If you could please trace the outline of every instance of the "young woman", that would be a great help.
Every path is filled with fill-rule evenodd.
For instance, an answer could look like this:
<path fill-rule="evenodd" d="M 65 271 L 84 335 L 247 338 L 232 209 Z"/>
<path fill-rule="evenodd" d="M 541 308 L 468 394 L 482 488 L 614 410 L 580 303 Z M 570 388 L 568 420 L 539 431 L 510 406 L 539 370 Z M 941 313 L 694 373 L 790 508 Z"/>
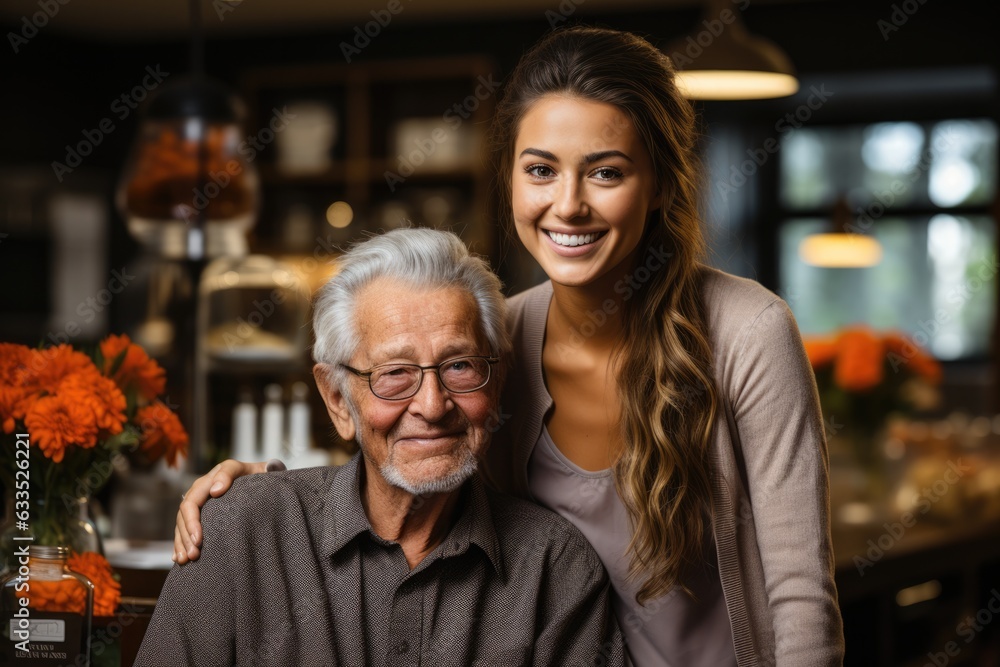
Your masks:
<path fill-rule="evenodd" d="M 613 581 L 615 609 L 634 665 L 840 666 L 844 642 L 833 577 L 825 438 L 815 386 L 793 317 L 783 301 L 756 283 L 712 270 L 702 263 L 693 109 L 676 89 L 670 60 L 641 38 L 611 29 L 575 28 L 553 32 L 526 54 L 510 77 L 496 116 L 493 136 L 504 204 L 519 238 L 551 280 L 510 299 L 514 359 L 500 407 L 504 418 L 487 456 L 486 471 L 498 487 L 546 506 L 573 521 L 595 546 Z M 198 556 L 200 504 L 223 493 L 236 475 L 263 471 L 263 465 L 228 461 L 194 483 L 180 509 L 175 542 L 179 564 Z"/>

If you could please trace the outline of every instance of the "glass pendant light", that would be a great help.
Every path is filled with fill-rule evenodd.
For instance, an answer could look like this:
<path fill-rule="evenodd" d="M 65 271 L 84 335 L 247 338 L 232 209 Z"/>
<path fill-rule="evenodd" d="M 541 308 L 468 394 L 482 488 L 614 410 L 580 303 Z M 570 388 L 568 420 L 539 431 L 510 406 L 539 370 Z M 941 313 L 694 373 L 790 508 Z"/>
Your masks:
<path fill-rule="evenodd" d="M 243 111 L 240 101 L 222 84 L 196 74 L 164 85 L 148 106 L 121 180 L 117 195 L 118 204 L 130 232 L 145 248 L 162 257 L 197 260 L 207 257 L 241 255 L 247 252 L 246 234 L 254 224 L 257 212 L 259 183 L 255 168 L 237 151 L 243 136 L 241 126 Z"/>
<path fill-rule="evenodd" d="M 190 0 L 192 74 L 163 85 L 153 96 L 144 112 L 141 126 L 119 183 L 117 203 L 131 233 L 147 250 L 160 257 L 198 261 L 217 256 L 247 254 L 246 234 L 255 222 L 259 196 L 259 182 L 255 169 L 238 151 L 243 136 L 241 125 L 245 114 L 242 102 L 225 85 L 206 76 L 204 70 L 202 17 L 199 0 Z"/>

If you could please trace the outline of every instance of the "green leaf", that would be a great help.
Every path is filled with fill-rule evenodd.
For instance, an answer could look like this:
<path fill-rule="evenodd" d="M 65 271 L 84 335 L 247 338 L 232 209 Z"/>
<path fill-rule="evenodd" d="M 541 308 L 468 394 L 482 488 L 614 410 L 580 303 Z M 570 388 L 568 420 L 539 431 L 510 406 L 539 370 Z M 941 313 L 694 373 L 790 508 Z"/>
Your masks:
<path fill-rule="evenodd" d="M 128 347 L 124 348 L 114 359 L 109 370 L 108 375 L 110 377 L 115 375 L 118 371 L 123 363 L 128 351 Z"/>

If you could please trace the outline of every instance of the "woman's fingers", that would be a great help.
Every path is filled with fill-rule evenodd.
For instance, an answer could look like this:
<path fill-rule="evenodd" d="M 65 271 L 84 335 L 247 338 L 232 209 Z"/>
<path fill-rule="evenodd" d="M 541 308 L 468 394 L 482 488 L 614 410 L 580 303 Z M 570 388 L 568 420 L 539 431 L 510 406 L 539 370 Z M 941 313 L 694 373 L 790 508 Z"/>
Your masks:
<path fill-rule="evenodd" d="M 265 462 L 244 463 L 233 459 L 229 459 L 219 464 L 207 473 L 196 480 L 182 497 L 175 528 L 174 548 L 175 552 L 174 559 L 179 565 L 199 558 L 202 539 L 200 511 L 209 498 L 221 496 L 228 490 L 235 479 L 244 475 L 264 472 L 269 469 L 284 470 L 284 464 L 276 460 Z"/>
<path fill-rule="evenodd" d="M 172 560 L 179 565 L 185 565 L 189 560 L 187 553 L 187 549 L 181 536 L 181 530 L 179 526 L 181 521 L 180 517 L 180 513 L 178 510 L 178 525 L 175 525 L 174 544 L 174 552 L 172 556 Z"/>

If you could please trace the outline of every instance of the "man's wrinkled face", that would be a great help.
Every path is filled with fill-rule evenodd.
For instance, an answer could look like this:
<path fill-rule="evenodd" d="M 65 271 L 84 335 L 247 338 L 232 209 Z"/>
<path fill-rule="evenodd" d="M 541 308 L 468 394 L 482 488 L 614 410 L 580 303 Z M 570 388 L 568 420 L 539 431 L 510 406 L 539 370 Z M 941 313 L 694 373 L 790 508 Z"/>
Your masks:
<path fill-rule="evenodd" d="M 484 388 L 468 393 L 451 393 L 444 389 L 435 370 L 425 371 L 419 390 L 411 399 L 387 400 L 374 396 L 366 379 L 348 373 L 345 388 L 346 397 L 321 376 L 329 375 L 317 369 L 317 378 L 338 432 L 346 439 L 355 439 L 362 448 L 368 474 L 379 473 L 386 482 L 416 495 L 451 491 L 456 488 L 473 473 L 488 444 L 489 434 L 486 424 L 495 410 L 499 389 L 494 377 Z M 364 371 L 383 364 L 402 363 L 431 366 L 456 357 L 492 354 L 482 334 L 476 300 L 465 291 L 457 288 L 422 289 L 385 278 L 366 287 L 359 296 L 354 316 L 360 343 L 348 365 Z"/>

